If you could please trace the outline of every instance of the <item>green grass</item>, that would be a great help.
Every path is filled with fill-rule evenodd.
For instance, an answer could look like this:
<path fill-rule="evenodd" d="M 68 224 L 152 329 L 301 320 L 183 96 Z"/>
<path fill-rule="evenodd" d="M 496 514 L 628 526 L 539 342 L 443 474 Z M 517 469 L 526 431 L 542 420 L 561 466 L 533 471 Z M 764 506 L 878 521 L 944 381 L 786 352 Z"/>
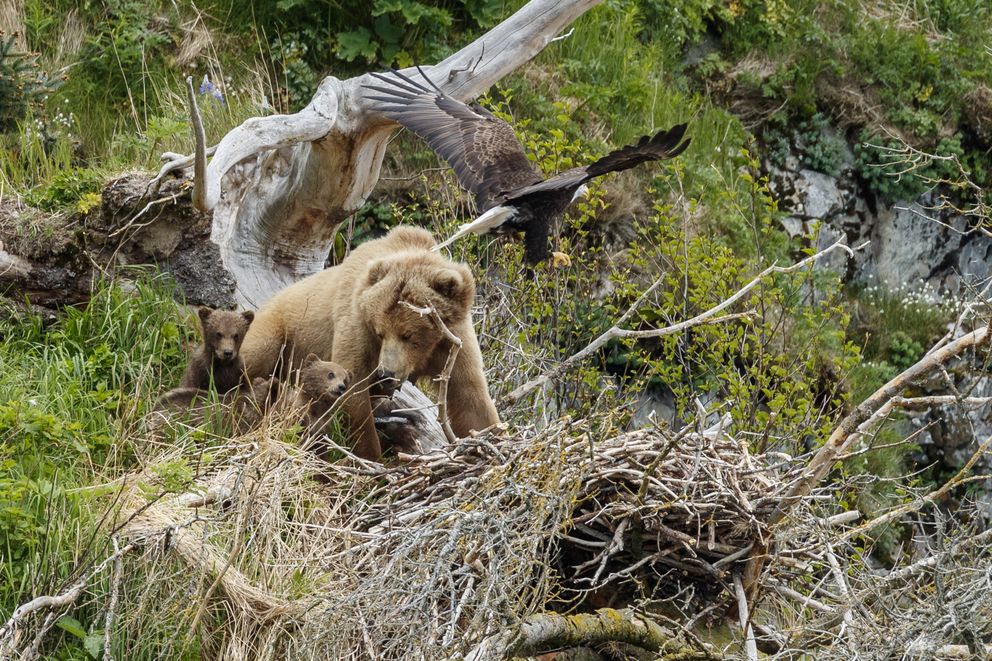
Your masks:
<path fill-rule="evenodd" d="M 0 324 L 0 434 L 0 617 L 7 617 L 15 606 L 35 594 L 60 589 L 81 564 L 92 560 L 95 544 L 102 546 L 107 540 L 97 534 L 99 520 L 107 506 L 104 490 L 91 488 L 133 465 L 134 456 L 128 440 L 159 391 L 177 381 L 194 325 L 173 299 L 174 291 L 164 279 L 142 279 L 97 287 L 89 304 L 81 309 L 68 309 L 61 320 L 46 328 L 39 317 L 6 309 Z"/>

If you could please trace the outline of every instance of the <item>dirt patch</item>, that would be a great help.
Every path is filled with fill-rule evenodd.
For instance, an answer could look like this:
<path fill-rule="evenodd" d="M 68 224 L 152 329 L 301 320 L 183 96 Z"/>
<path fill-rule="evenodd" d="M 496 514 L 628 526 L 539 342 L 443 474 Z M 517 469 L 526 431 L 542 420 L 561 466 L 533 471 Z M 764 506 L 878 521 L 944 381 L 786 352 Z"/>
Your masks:
<path fill-rule="evenodd" d="M 7 200 L 0 204 L 0 241 L 9 255 L 27 268 L 0 273 L 0 289 L 12 298 L 27 299 L 38 305 L 49 306 L 77 303 L 88 298 L 94 278 L 114 273 L 123 267 L 150 265 L 173 276 L 182 295 L 189 303 L 225 307 L 234 306 L 235 281 L 222 265 L 218 249 L 210 240 L 210 216 L 196 211 L 191 204 L 189 182 L 182 179 L 169 179 L 153 196 L 146 193 L 149 174 L 131 172 L 108 182 L 102 193 L 102 205 L 86 214 L 65 212 L 47 213 L 27 206 L 18 200 Z"/>

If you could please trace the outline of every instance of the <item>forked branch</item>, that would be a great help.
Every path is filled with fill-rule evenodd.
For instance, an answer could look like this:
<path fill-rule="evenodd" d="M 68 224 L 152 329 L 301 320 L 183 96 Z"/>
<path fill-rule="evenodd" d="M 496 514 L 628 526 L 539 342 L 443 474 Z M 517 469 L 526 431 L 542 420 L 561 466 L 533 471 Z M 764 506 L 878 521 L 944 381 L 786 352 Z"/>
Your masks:
<path fill-rule="evenodd" d="M 752 317 L 756 314 L 752 311 L 716 316 L 740 300 L 767 277 L 775 273 L 789 273 L 799 270 L 836 249 L 841 249 L 850 255 L 854 252 L 840 240 L 827 248 L 788 267 L 770 266 L 758 274 L 746 285 L 721 303 L 692 318 L 664 328 L 639 330 L 625 329 L 621 326 L 632 317 L 661 283 L 661 279 L 655 281 L 620 318 L 616 324 L 595 339 L 584 348 L 552 369 L 520 386 L 509 393 L 501 403 L 505 405 L 511 405 L 551 381 L 555 380 L 613 340 L 624 338 L 642 339 L 660 337 L 680 333 L 690 328 L 705 324 L 713 324 Z"/>
<path fill-rule="evenodd" d="M 444 431 L 445 436 L 449 443 L 454 443 L 458 440 L 452 429 L 448 415 L 447 400 L 448 386 L 457 356 L 462 346 L 462 340 L 451 332 L 438 313 L 433 307 L 418 307 L 406 301 L 400 301 L 400 304 L 423 316 L 430 316 L 433 322 L 450 343 L 449 353 L 442 371 L 436 379 L 439 383 L 438 404 L 438 419 Z"/>

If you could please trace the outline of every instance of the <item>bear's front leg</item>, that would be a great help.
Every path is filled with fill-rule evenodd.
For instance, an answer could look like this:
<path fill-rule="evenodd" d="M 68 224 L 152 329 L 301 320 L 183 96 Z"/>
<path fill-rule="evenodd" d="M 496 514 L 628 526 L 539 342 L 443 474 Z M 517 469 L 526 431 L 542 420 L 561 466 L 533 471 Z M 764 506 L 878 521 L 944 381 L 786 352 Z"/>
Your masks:
<path fill-rule="evenodd" d="M 498 424 L 500 420 L 495 406 L 490 396 L 483 368 L 481 352 L 474 330 L 470 321 L 452 326 L 451 331 L 462 340 L 462 346 L 457 356 L 449 381 L 447 404 L 448 414 L 453 432 L 460 438 L 468 436 L 470 431 L 477 431 Z"/>
<path fill-rule="evenodd" d="M 353 445 L 353 452 L 362 458 L 377 461 L 381 458 L 381 447 L 375 426 L 369 391 L 370 383 L 375 382 L 374 373 L 378 360 L 377 350 L 373 349 L 366 329 L 357 323 L 344 323 L 335 331 L 331 354 L 331 360 L 340 364 L 347 369 L 352 376 L 352 384 L 340 400 L 347 419 L 349 440 Z"/>
<path fill-rule="evenodd" d="M 349 439 L 353 444 L 353 450 L 356 455 L 365 459 L 377 461 L 381 458 L 381 447 L 376 429 L 367 385 L 357 384 L 343 395 L 344 401 L 344 410 L 347 418 L 349 433 Z"/>

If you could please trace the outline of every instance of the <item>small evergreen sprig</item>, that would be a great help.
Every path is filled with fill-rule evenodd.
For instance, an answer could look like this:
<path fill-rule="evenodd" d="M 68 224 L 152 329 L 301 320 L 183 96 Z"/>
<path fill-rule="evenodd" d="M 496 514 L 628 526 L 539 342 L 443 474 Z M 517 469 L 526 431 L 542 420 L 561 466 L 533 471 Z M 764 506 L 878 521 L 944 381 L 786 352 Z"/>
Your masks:
<path fill-rule="evenodd" d="M 16 44 L 19 34 L 15 33 L 8 36 L 0 31 L 0 133 L 7 133 L 15 130 L 19 122 L 26 118 L 32 108 L 40 108 L 48 96 L 57 88 L 61 81 L 50 77 L 38 66 L 37 55 L 16 51 Z"/>

